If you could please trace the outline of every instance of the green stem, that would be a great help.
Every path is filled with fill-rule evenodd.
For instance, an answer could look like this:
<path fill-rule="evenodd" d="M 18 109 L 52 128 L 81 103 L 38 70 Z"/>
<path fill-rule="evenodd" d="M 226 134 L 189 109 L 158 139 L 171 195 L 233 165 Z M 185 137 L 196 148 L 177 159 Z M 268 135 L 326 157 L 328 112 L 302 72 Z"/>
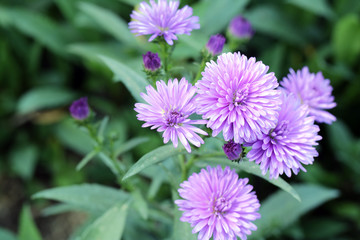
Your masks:
<path fill-rule="evenodd" d="M 209 53 L 205 54 L 207 53 L 203 54 L 202 60 L 198 71 L 193 81 L 194 84 L 200 79 L 202 75 L 201 74 L 204 70 L 206 66 L 206 63 L 211 60 L 212 56 Z"/>
<path fill-rule="evenodd" d="M 206 62 L 203 57 L 198 73 L 197 71 L 196 77 L 195 77 L 193 82 L 195 83 L 201 78 L 201 74 L 203 71 L 206 65 Z"/>
<path fill-rule="evenodd" d="M 164 38 L 161 38 L 158 43 L 159 43 L 160 51 L 160 57 L 161 55 L 163 70 L 164 68 L 165 79 L 169 79 L 170 76 L 169 71 L 170 59 L 173 51 L 175 47 L 175 43 L 171 46 L 166 42 Z"/>
<path fill-rule="evenodd" d="M 165 78 L 168 79 L 168 70 L 169 52 L 169 47 L 165 40 L 163 39 L 159 41 L 160 50 L 160 54 L 162 59 L 162 63 L 165 75 Z"/>
<path fill-rule="evenodd" d="M 194 157 L 193 155 L 186 164 L 185 166 L 187 173 L 188 171 L 193 164 L 196 159 L 195 155 Z"/>
<path fill-rule="evenodd" d="M 179 161 L 182 175 L 181 173 L 181 181 L 185 181 L 187 177 L 187 170 L 185 162 L 185 157 L 182 153 L 180 156 L 179 154 Z"/>
<path fill-rule="evenodd" d="M 94 139 L 97 145 L 98 146 L 94 146 L 99 149 L 99 157 L 103 159 L 106 164 L 106 161 L 108 166 L 109 164 L 109 168 L 113 169 L 114 174 L 116 177 L 117 181 L 120 186 L 123 186 L 123 188 L 130 191 L 134 189 L 134 186 L 129 182 L 122 182 L 122 177 L 124 176 L 125 172 L 119 165 L 115 156 L 113 146 L 113 142 L 111 142 L 110 153 L 108 154 L 104 152 L 104 148 L 103 143 L 98 136 L 95 129 L 92 125 L 88 124 L 84 124 L 88 131 L 90 136 Z M 112 164 L 113 168 L 111 166 Z"/>
<path fill-rule="evenodd" d="M 89 124 L 85 124 L 84 126 L 86 127 L 90 135 L 95 141 L 97 145 L 98 148 L 99 146 L 101 150 L 102 148 L 102 142 L 97 135 L 96 131 L 93 127 L 93 126 Z"/>

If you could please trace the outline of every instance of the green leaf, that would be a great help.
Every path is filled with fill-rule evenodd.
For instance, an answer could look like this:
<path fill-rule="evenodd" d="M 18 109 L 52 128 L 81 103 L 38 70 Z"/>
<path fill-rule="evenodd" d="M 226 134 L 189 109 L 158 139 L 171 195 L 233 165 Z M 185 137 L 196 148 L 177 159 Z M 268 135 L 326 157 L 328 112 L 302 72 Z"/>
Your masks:
<path fill-rule="evenodd" d="M 139 138 L 134 138 L 121 145 L 115 152 L 115 156 L 118 156 L 124 153 L 141 144 L 148 141 L 150 139 L 146 137 L 137 137 Z"/>
<path fill-rule="evenodd" d="M 337 21 L 333 30 L 332 38 L 332 42 L 336 58 L 339 60 L 344 62 L 348 64 L 353 64 L 356 60 L 360 53 L 360 19 L 358 15 L 354 14 L 349 14 Z"/>
<path fill-rule="evenodd" d="M 101 161 L 112 171 L 115 176 L 117 176 L 121 174 L 121 173 L 115 164 L 118 164 L 119 168 L 120 166 L 120 162 L 118 161 L 114 162 L 106 153 L 102 152 L 100 152 L 98 156 L 99 156 Z"/>
<path fill-rule="evenodd" d="M 101 122 L 99 127 L 97 136 L 100 138 L 103 138 L 104 132 L 109 121 L 109 117 L 107 116 L 105 116 Z"/>
<path fill-rule="evenodd" d="M 128 210 L 129 204 L 127 203 L 118 203 L 107 211 L 101 216 L 91 225 L 82 233 L 78 240 L 117 240 L 121 239 L 124 229 Z"/>
<path fill-rule="evenodd" d="M 62 203 L 58 204 L 50 205 L 50 206 L 43 209 L 41 213 L 45 217 L 59 214 L 67 212 L 76 211 L 81 211 L 85 210 L 81 207 L 75 205 L 69 204 Z"/>
<path fill-rule="evenodd" d="M 302 35 L 297 30 L 298 28 L 284 15 L 282 11 L 271 5 L 262 5 L 252 9 L 246 12 L 244 15 L 251 23 L 257 32 L 261 32 L 277 38 L 283 40 L 287 41 L 294 44 L 304 45 L 306 41 Z"/>
<path fill-rule="evenodd" d="M 218 33 L 224 30 L 227 26 L 232 18 L 237 14 L 241 13 L 247 4 L 248 4 L 249 0 L 226 0 L 218 1 L 206 0 L 202 0 L 197 4 L 193 6 L 193 11 L 195 16 L 199 16 L 200 26 L 199 31 L 204 33 L 207 35 Z M 215 17 L 220 16 L 222 17 Z"/>
<path fill-rule="evenodd" d="M 149 213 L 149 209 L 146 201 L 141 193 L 139 189 L 138 189 L 132 192 L 133 201 L 134 199 L 133 205 L 134 207 L 139 213 L 144 220 L 147 220 L 148 218 Z"/>
<path fill-rule="evenodd" d="M 340 237 L 342 233 L 348 231 L 350 226 L 346 222 L 342 220 L 338 220 L 330 218 L 322 217 L 321 218 L 317 217 L 312 217 L 311 219 L 307 220 L 304 224 L 305 233 L 306 237 L 305 239 L 337 239 L 334 237 Z"/>
<path fill-rule="evenodd" d="M 328 1 L 324 0 L 287 0 L 287 2 L 293 5 L 294 5 L 318 15 L 323 16 L 330 19 L 334 17 L 334 13 L 328 3 Z"/>
<path fill-rule="evenodd" d="M 19 230 L 18 237 L 19 240 L 30 240 L 28 239 L 35 240 L 41 240 L 42 238 L 33 220 L 31 211 L 29 206 L 25 205 L 22 209 L 20 216 Z"/>
<path fill-rule="evenodd" d="M 149 85 L 145 78 L 144 78 L 136 72 L 127 66 L 120 62 L 110 58 L 104 56 L 100 56 L 100 58 L 110 69 L 114 74 L 114 80 L 117 81 L 122 81 L 127 88 L 136 100 L 138 102 L 143 102 L 143 100 L 140 96 L 140 93 L 145 91 L 145 86 Z"/>
<path fill-rule="evenodd" d="M 178 42 L 174 51 L 174 58 L 183 59 L 181 58 L 194 57 L 198 57 L 200 54 L 201 49 L 203 49 L 209 39 L 209 36 L 202 34 L 198 32 L 195 32 L 190 35 L 180 35 L 179 38 L 179 42 Z"/>
<path fill-rule="evenodd" d="M 327 188 L 320 186 L 303 184 L 294 185 L 295 192 L 298 192 L 302 200 L 301 203 L 292 198 L 287 194 L 281 191 L 276 192 L 262 203 L 260 209 L 261 218 L 255 221 L 254 224 L 258 227 L 257 231 L 253 232 L 249 239 L 254 239 L 267 238 L 285 228 L 289 226 L 304 214 L 317 207 L 325 202 L 335 198 L 339 195 L 337 190 Z"/>
<path fill-rule="evenodd" d="M 219 164 L 222 166 L 227 166 L 255 175 L 264 179 L 270 183 L 280 188 L 288 193 L 299 202 L 301 201 L 299 194 L 295 191 L 293 187 L 281 178 L 280 177 L 276 179 L 270 179 L 269 177 L 269 173 L 268 173 L 264 176 L 262 174 L 259 166 L 253 162 L 245 161 L 241 161 L 240 163 L 230 162 L 228 159 L 224 158 L 207 158 L 205 159 L 201 159 L 197 164 L 197 165 L 201 165 L 203 167 L 207 166 L 209 164 L 215 165 Z"/>
<path fill-rule="evenodd" d="M 358 161 L 360 156 L 360 147 L 359 149 L 360 140 L 355 139 L 351 133 L 348 127 L 341 120 L 337 120 L 337 121 L 327 127 L 329 135 L 330 142 L 335 154 L 336 158 L 343 163 L 347 165 L 350 169 L 360 175 L 360 162 Z"/>
<path fill-rule="evenodd" d="M 116 203 L 119 202 L 123 202 L 129 199 L 129 195 L 124 191 L 111 188 L 95 184 L 83 184 L 81 185 L 77 185 L 55 188 L 46 190 L 36 193 L 33 197 L 34 199 L 43 198 L 52 200 L 56 200 L 64 203 L 71 204 L 75 206 L 79 206 L 87 210 L 95 212 L 104 212 Z"/>
<path fill-rule="evenodd" d="M 167 159 L 170 157 L 178 155 L 186 152 L 185 148 L 183 146 L 179 146 L 175 149 L 172 144 L 170 145 L 171 144 L 163 146 L 162 146 L 146 154 L 137 161 L 128 171 L 122 179 L 123 181 L 132 176 L 138 173 L 148 167 L 154 164 L 158 163 Z"/>
<path fill-rule="evenodd" d="M 5 27 L 6 27 L 11 24 L 13 20 L 12 17 L 12 13 L 10 9 L 5 8 L 1 6 L 0 7 L 0 25 L 4 26 Z"/>
<path fill-rule="evenodd" d="M 61 106 L 65 105 L 69 103 L 73 100 L 75 96 L 73 92 L 67 89 L 59 87 L 47 86 L 43 86 L 45 87 L 40 87 L 34 88 L 30 90 L 22 96 L 18 102 L 17 106 L 17 110 L 18 114 L 25 114 L 47 108 L 52 108 Z"/>
<path fill-rule="evenodd" d="M 26 35 L 31 37 L 57 53 L 63 55 L 64 53 L 63 49 L 65 44 L 64 37 L 61 30 L 59 26 L 49 18 L 42 14 L 40 14 L 34 11 L 31 11 L 20 8 L 7 8 L 0 6 L 0 15 L 4 15 L 6 17 L 0 17 L 0 24 L 9 25 L 15 26 L 17 29 Z"/>
<path fill-rule="evenodd" d="M 88 59 L 98 61 L 102 63 L 102 62 L 98 57 L 98 55 L 102 55 L 117 60 L 124 61 L 130 57 L 126 54 L 126 45 L 112 42 L 102 42 L 100 43 L 74 43 L 67 46 L 67 51 L 71 53 L 75 54 Z"/>
<path fill-rule="evenodd" d="M 15 172 L 24 179 L 28 180 L 32 178 L 36 163 L 38 156 L 38 150 L 35 145 L 25 145 L 27 146 L 16 147 L 12 152 L 10 156 L 10 160 L 11 166 L 14 172 Z"/>
<path fill-rule="evenodd" d="M 16 238 L 15 234 L 8 230 L 3 228 L 0 228 L 0 239 L 3 240 L 17 240 L 17 236 Z"/>
<path fill-rule="evenodd" d="M 187 240 L 196 240 L 197 238 L 197 234 L 193 234 L 192 231 L 192 229 L 190 223 L 180 221 L 180 218 L 183 212 L 179 211 L 177 206 L 175 206 L 174 213 L 173 232 L 171 240 L 182 240 L 186 239 Z M 172 192 L 174 200 L 175 199 L 180 199 L 180 198 L 177 192 L 174 191 Z"/>
<path fill-rule="evenodd" d="M 84 166 L 98 154 L 98 150 L 94 150 L 89 153 L 77 164 L 76 169 L 77 171 L 81 170 Z"/>
<path fill-rule="evenodd" d="M 68 119 L 68 120 L 61 123 L 57 126 L 55 131 L 56 133 L 56 137 L 60 140 L 62 144 L 66 146 L 80 154 L 86 154 L 92 151 L 93 149 L 93 144 L 94 142 L 90 136 L 76 125 L 73 119 Z"/>
<path fill-rule="evenodd" d="M 92 18 L 100 27 L 120 41 L 124 42 L 129 45 L 133 45 L 137 42 L 134 37 L 129 30 L 128 25 L 125 21 L 112 12 L 90 3 L 84 2 L 79 3 L 79 9 Z"/>
<path fill-rule="evenodd" d="M 132 6 L 134 6 L 144 1 L 142 0 L 120 0 L 118 1 L 126 3 Z"/>
<path fill-rule="evenodd" d="M 275 44 L 270 48 L 266 50 L 260 55 L 259 59 L 269 66 L 269 71 L 279 74 L 282 70 L 284 61 L 288 53 L 285 45 L 278 43 L 280 44 Z"/>
<path fill-rule="evenodd" d="M 352 145 L 355 140 L 347 126 L 346 127 L 345 123 L 340 120 L 338 120 L 331 125 L 327 125 L 327 129 L 330 136 L 330 138 L 329 139 L 334 149 L 339 150 L 343 148 L 343 147 L 347 148 L 347 147 Z"/>

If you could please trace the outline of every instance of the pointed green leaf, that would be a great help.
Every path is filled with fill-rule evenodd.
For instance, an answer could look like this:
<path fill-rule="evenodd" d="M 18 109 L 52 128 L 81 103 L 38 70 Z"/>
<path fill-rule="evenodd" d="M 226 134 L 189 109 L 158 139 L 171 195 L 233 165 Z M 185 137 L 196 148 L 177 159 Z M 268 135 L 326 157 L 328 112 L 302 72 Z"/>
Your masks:
<path fill-rule="evenodd" d="M 103 56 L 99 56 L 100 58 L 105 64 L 114 74 L 114 80 L 123 82 L 124 84 L 133 96 L 138 102 L 143 102 L 144 100 L 140 97 L 140 93 L 145 91 L 145 86 L 149 85 L 145 78 L 144 78 L 135 71 L 130 68 L 122 63 L 113 59 Z"/>
<path fill-rule="evenodd" d="M 264 179 L 274 185 L 282 189 L 288 193 L 298 201 L 301 201 L 299 194 L 295 191 L 293 187 L 281 178 L 275 179 L 271 179 L 269 178 L 269 174 L 268 172 L 266 176 L 262 175 L 261 171 L 259 166 L 253 162 L 246 161 L 242 161 L 239 163 L 232 162 L 225 158 L 208 158 L 201 160 L 201 162 L 197 165 L 201 164 L 204 168 L 207 164 L 219 164 L 222 166 L 227 166 L 255 175 Z"/>
<path fill-rule="evenodd" d="M 133 204 L 134 208 L 138 211 L 142 218 L 145 220 L 148 218 L 149 210 L 147 203 L 140 191 L 138 188 L 137 190 L 136 190 L 132 192 L 132 196 L 134 201 Z"/>
<path fill-rule="evenodd" d="M 254 232 L 249 237 L 249 239 L 259 239 L 263 238 L 265 239 L 294 223 L 300 216 L 322 204 L 325 202 L 337 197 L 339 194 L 337 190 L 327 188 L 320 186 L 304 184 L 293 185 L 296 192 L 298 192 L 302 200 L 301 203 L 292 198 L 287 194 L 281 191 L 279 191 L 272 195 L 261 204 L 260 210 L 261 218 L 255 221 L 254 224 L 259 228 Z"/>
<path fill-rule="evenodd" d="M 55 215 L 67 212 L 76 211 L 82 211 L 84 210 L 82 207 L 70 204 L 62 203 L 58 204 L 56 204 L 50 205 L 50 206 L 43 209 L 42 208 L 41 215 L 46 217 L 49 216 Z"/>
<path fill-rule="evenodd" d="M 18 114 L 24 114 L 44 109 L 45 108 L 52 108 L 62 106 L 69 103 L 73 100 L 75 96 L 73 92 L 67 89 L 59 87 L 45 86 L 47 87 L 42 87 L 34 88 L 30 90 L 22 96 L 18 102 L 17 109 Z"/>
<path fill-rule="evenodd" d="M 244 15 L 251 23 L 257 32 L 265 33 L 283 40 L 285 40 L 291 43 L 296 44 L 304 45 L 306 41 L 303 36 L 303 35 L 299 33 L 298 28 L 295 27 L 293 22 L 284 15 L 283 11 L 272 5 L 261 5 L 258 7 L 252 8 L 251 10 L 247 11 Z"/>
<path fill-rule="evenodd" d="M 0 239 L 3 240 L 17 240 L 17 236 L 16 238 L 15 234 L 8 230 L 3 228 L 0 228 Z"/>
<path fill-rule="evenodd" d="M 109 121 L 109 116 L 105 116 L 101 122 L 98 130 L 98 134 L 97 134 L 99 138 L 103 138 L 104 132 Z"/>
<path fill-rule="evenodd" d="M 76 206 L 80 206 L 84 209 L 95 212 L 102 212 L 109 208 L 118 202 L 123 202 L 129 199 L 129 195 L 124 191 L 108 187 L 95 184 L 84 184 L 80 185 L 76 185 L 56 188 L 45 190 L 37 193 L 32 197 L 36 199 L 41 198 L 56 200 L 65 203 L 71 204 Z"/>
<path fill-rule="evenodd" d="M 137 161 L 128 171 L 125 175 L 122 180 L 124 181 L 126 179 L 138 173 L 148 167 L 154 164 L 158 163 L 167 159 L 170 157 L 178 155 L 186 152 L 185 148 L 183 146 L 179 146 L 175 149 L 172 144 L 168 145 L 162 146 L 146 154 Z"/>
<path fill-rule="evenodd" d="M 33 220 L 31 211 L 29 206 L 25 205 L 22 210 L 20 216 L 20 220 L 18 238 L 20 240 L 30 240 L 28 239 L 35 240 L 41 240 L 42 238 L 39 231 L 36 226 Z"/>
<path fill-rule="evenodd" d="M 65 43 L 64 33 L 58 24 L 44 14 L 42 14 L 37 11 L 32 11 L 25 8 L 7 8 L 0 5 L 0 23 L 6 26 L 9 25 L 16 27 L 20 32 L 34 39 L 58 54 L 63 55 L 65 53 L 63 50 Z"/>
<path fill-rule="evenodd" d="M 89 153 L 77 164 L 76 169 L 78 171 L 82 169 L 86 164 L 96 156 L 98 152 L 97 150 L 94 150 Z"/>
<path fill-rule="evenodd" d="M 146 137 L 137 137 L 139 138 L 134 138 L 121 145 L 115 152 L 115 156 L 118 156 L 125 152 L 126 152 L 137 146 L 142 143 L 146 142 L 150 139 Z"/>
<path fill-rule="evenodd" d="M 28 180 L 32 178 L 35 167 L 39 153 L 38 154 L 38 150 L 35 145 L 30 144 L 28 145 L 15 147 L 11 153 L 10 156 L 10 163 L 13 170 L 15 172 L 24 179 Z"/>
<path fill-rule="evenodd" d="M 326 0 L 315 0 L 317 1 L 311 0 L 287 0 L 290 4 L 294 5 L 314 13 L 315 14 L 326 17 L 330 19 L 334 17 L 334 13 Z"/>
<path fill-rule="evenodd" d="M 120 0 L 118 1 L 126 3 L 132 6 L 134 6 L 144 1 L 142 0 Z"/>
<path fill-rule="evenodd" d="M 120 162 L 118 161 L 113 161 L 108 155 L 103 152 L 100 152 L 98 156 L 99 156 L 101 161 L 112 171 L 115 176 L 117 176 L 121 174 L 122 173 L 118 170 L 123 171 L 122 167 L 121 169 L 120 166 Z M 117 164 L 118 166 L 114 165 Z"/>
<path fill-rule="evenodd" d="M 200 24 L 201 28 L 198 30 L 208 35 L 209 35 L 221 32 L 225 28 L 226 28 L 230 21 L 235 15 L 240 13 L 245 7 L 248 4 L 249 0 L 240 0 L 242 1 L 234 0 L 226 0 L 218 1 L 206 0 L 202 0 L 197 4 L 193 6 L 194 15 L 199 17 Z M 222 16 L 220 17 L 213 17 L 215 16 Z"/>
<path fill-rule="evenodd" d="M 101 216 L 91 225 L 82 233 L 78 240 L 117 240 L 121 239 L 124 229 L 128 210 L 129 204 L 127 203 L 118 203 L 107 211 Z"/>
<path fill-rule="evenodd" d="M 337 59 L 344 62 L 348 64 L 353 64 L 357 60 L 360 53 L 360 18 L 358 14 L 348 14 L 337 21 L 334 27 L 332 35 L 332 43 L 335 55 Z"/>
<path fill-rule="evenodd" d="M 67 51 L 71 53 L 93 61 L 97 61 L 101 63 L 103 62 L 98 58 L 99 55 L 106 56 L 113 59 L 123 61 L 129 60 L 129 56 L 125 54 L 127 49 L 126 45 L 116 42 L 102 42 L 100 43 L 77 43 L 69 44 L 67 47 Z"/>
<path fill-rule="evenodd" d="M 69 119 L 62 122 L 57 126 L 56 127 L 56 137 L 60 140 L 62 144 L 76 152 L 80 154 L 84 155 L 92 151 L 93 149 L 94 144 L 94 140 L 91 138 L 87 132 L 80 128 L 76 125 L 73 119 Z"/>
<path fill-rule="evenodd" d="M 117 39 L 133 46 L 136 41 L 133 35 L 130 31 L 126 22 L 122 19 L 112 12 L 108 10 L 87 2 L 81 2 L 79 5 L 80 10 L 89 16 L 103 29 Z"/>

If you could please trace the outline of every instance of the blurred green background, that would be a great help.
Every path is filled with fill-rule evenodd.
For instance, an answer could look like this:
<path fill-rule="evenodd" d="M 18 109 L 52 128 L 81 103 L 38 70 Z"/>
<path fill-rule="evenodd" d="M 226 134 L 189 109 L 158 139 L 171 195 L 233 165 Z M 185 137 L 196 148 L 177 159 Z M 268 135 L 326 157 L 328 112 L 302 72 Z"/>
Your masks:
<path fill-rule="evenodd" d="M 31 239 L 32 234 L 39 234 L 28 229 L 31 213 L 43 239 L 66 239 L 87 219 L 86 215 L 78 212 L 44 215 L 41 210 L 50 202 L 30 200 L 33 194 L 43 189 L 87 182 L 116 186 L 114 178 L 108 169 L 99 162 L 94 161 L 81 171 L 76 171 L 75 166 L 91 148 L 88 137 L 76 127 L 69 115 L 68 108 L 72 101 L 86 95 L 98 119 L 110 115 L 110 130 L 118 132 L 118 142 L 124 142 L 130 138 L 147 136 L 151 140 L 120 156 L 123 161 L 135 161 L 149 151 L 162 144 L 162 139 L 155 133 L 142 128 L 133 111 L 135 100 L 125 84 L 105 66 L 99 56 L 106 56 L 120 61 L 127 67 L 142 75 L 142 54 L 149 50 L 156 50 L 154 45 L 146 42 L 146 37 L 135 38 L 127 28 L 130 13 L 139 0 L 1 0 L 0 5 L 0 225 L 0 240 L 19 232 L 19 239 Z M 360 233 L 360 29 L 360 0 L 276 0 L 272 1 L 260 0 L 187 0 L 180 5 L 190 4 L 194 9 L 194 15 L 200 16 L 201 29 L 193 32 L 191 36 L 180 37 L 173 56 L 174 75 L 190 78 L 197 69 L 201 51 L 211 34 L 220 33 L 225 34 L 228 23 L 237 13 L 245 16 L 252 24 L 256 32 L 250 41 L 239 49 L 248 56 L 253 56 L 267 64 L 280 80 L 287 75 L 289 68 L 298 69 L 308 65 L 312 72 L 322 71 L 325 77 L 331 80 L 337 107 L 331 111 L 338 119 L 333 125 L 320 125 L 323 138 L 318 149 L 320 155 L 311 166 L 305 168 L 309 171 L 286 181 L 312 183 L 339 190 L 339 197 L 305 215 L 281 231 L 272 234 L 271 239 L 359 239 Z M 257 180 L 254 185 L 261 201 L 277 189 L 262 180 Z M 165 199 L 168 186 L 162 186 L 157 194 Z"/>

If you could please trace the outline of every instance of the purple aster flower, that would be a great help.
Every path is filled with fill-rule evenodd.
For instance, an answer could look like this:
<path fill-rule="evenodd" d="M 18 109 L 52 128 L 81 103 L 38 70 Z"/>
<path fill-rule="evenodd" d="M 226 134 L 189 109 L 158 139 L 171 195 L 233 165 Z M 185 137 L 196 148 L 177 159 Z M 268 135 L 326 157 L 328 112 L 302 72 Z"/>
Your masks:
<path fill-rule="evenodd" d="M 72 117 L 78 120 L 82 120 L 88 117 L 90 112 L 89 105 L 88 107 L 87 97 L 83 97 L 73 102 L 70 107 L 69 110 Z"/>
<path fill-rule="evenodd" d="M 161 66 L 161 61 L 157 53 L 153 53 L 149 51 L 147 53 L 143 55 L 143 61 L 145 69 L 150 71 L 154 71 L 158 70 Z"/>
<path fill-rule="evenodd" d="M 196 109 L 193 97 L 196 91 L 196 87 L 192 86 L 185 78 L 182 78 L 179 83 L 177 79 L 168 81 L 168 84 L 161 80 L 156 82 L 157 90 L 156 90 L 150 85 L 146 87 L 147 94 L 141 92 L 141 97 L 149 104 L 139 103 L 135 103 L 135 111 L 138 112 L 137 117 L 140 120 L 146 122 L 141 127 L 147 127 L 151 126 L 151 129 L 157 129 L 158 132 L 163 132 L 164 144 L 171 140 L 175 148 L 178 146 L 178 138 L 189 153 L 192 151 L 188 141 L 198 147 L 205 142 L 203 140 L 197 133 L 207 135 L 206 132 L 196 127 L 192 126 L 192 124 L 206 124 L 206 120 L 192 120 L 188 117 L 194 113 Z"/>
<path fill-rule="evenodd" d="M 254 32 L 251 25 L 249 21 L 247 21 L 244 17 L 240 16 L 235 16 L 231 21 L 229 26 L 229 30 L 232 35 L 238 38 L 250 38 L 253 36 Z"/>
<path fill-rule="evenodd" d="M 290 74 L 282 80 L 281 85 L 287 92 L 291 92 L 298 96 L 303 104 L 307 104 L 309 107 L 309 115 L 314 116 L 316 121 L 320 123 L 324 123 L 331 124 L 337 118 L 325 110 L 334 108 L 336 104 L 332 95 L 332 91 L 333 89 L 330 84 L 330 80 L 324 78 L 321 72 L 315 73 L 310 73 L 308 67 L 304 67 L 296 72 L 292 69 L 290 69 Z"/>
<path fill-rule="evenodd" d="M 215 34 L 217 35 L 212 35 L 209 40 L 206 46 L 206 48 L 210 54 L 211 53 L 214 56 L 219 54 L 222 52 L 224 44 L 225 44 L 225 37 L 220 34 Z"/>
<path fill-rule="evenodd" d="M 165 40 L 169 45 L 173 45 L 173 40 L 177 40 L 177 34 L 185 34 L 190 35 L 190 32 L 194 29 L 199 29 L 200 27 L 199 22 L 198 24 L 199 18 L 196 16 L 192 16 L 192 8 L 187 5 L 180 9 L 178 9 L 179 5 L 179 1 L 158 0 L 156 4 L 155 0 L 150 0 L 150 5 L 145 2 L 140 2 L 139 11 L 134 10 L 130 16 L 133 20 L 129 23 L 129 27 L 133 33 L 137 33 L 137 36 L 142 35 L 153 35 L 149 38 L 149 42 L 159 36 L 163 36 Z"/>
<path fill-rule="evenodd" d="M 236 143 L 234 143 L 232 139 L 225 144 L 223 145 L 223 149 L 225 153 L 229 160 L 236 160 L 240 158 L 241 157 L 240 155 L 242 152 L 242 146 L 240 144 Z"/>
<path fill-rule="evenodd" d="M 198 240 L 208 240 L 212 237 L 216 240 L 224 239 L 229 240 L 236 240 L 237 236 L 243 239 L 247 239 L 247 235 L 251 235 L 251 231 L 254 231 L 258 228 L 251 222 L 261 217 L 258 212 L 260 205 L 252 186 L 247 184 L 248 178 L 239 179 L 235 171 L 227 167 L 223 170 L 220 165 L 212 169 L 209 165 L 206 169 L 202 169 L 200 173 L 193 173 L 188 180 L 181 183 L 178 191 L 183 200 L 176 200 L 175 202 L 179 207 L 179 211 L 184 211 L 180 220 L 184 222 L 189 222 L 193 228 L 192 233 L 198 233 Z"/>
<path fill-rule="evenodd" d="M 263 133 L 267 133 L 270 129 L 275 127 L 281 102 L 280 97 L 280 91 L 274 89 L 279 85 L 273 72 L 267 73 L 269 67 L 265 65 L 260 61 L 256 62 L 256 58 L 249 58 L 239 53 L 224 53 L 218 57 L 217 62 L 211 61 L 206 67 L 202 74 L 203 78 L 197 82 L 198 94 L 196 99 L 197 105 L 197 113 L 201 115 L 205 119 L 209 119 L 207 126 L 213 130 L 213 136 L 218 135 L 222 130 L 225 141 L 233 139 L 235 143 L 252 142 Z"/>
<path fill-rule="evenodd" d="M 252 148 L 247 155 L 250 161 L 254 161 L 259 164 L 264 176 L 269 169 L 270 178 L 278 178 L 278 176 L 284 173 L 289 177 L 291 176 L 291 170 L 295 175 L 301 170 L 306 171 L 302 165 L 312 164 L 315 158 L 318 154 L 314 146 L 319 144 L 316 142 L 322 138 L 318 135 L 319 127 L 314 124 L 314 116 L 308 116 L 309 110 L 307 105 L 302 105 L 293 93 L 287 95 L 284 91 L 282 94 L 282 104 L 277 124 L 276 126 L 253 143 Z"/>

